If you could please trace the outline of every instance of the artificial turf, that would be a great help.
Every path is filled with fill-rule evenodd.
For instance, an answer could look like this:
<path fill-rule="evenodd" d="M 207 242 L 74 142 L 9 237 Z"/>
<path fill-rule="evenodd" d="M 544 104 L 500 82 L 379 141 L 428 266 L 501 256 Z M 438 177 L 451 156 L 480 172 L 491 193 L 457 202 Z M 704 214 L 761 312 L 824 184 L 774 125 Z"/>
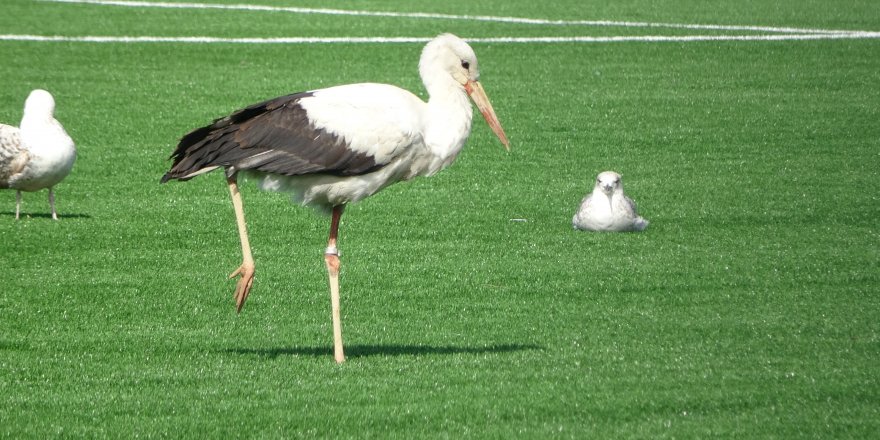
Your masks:
<path fill-rule="evenodd" d="M 342 83 L 372 81 L 396 84 L 425 96 L 415 69 L 422 44 L 325 44 L 301 45 L 33 42 L 0 41 L 0 71 L 0 122 L 17 122 L 28 90 L 45 87 L 57 97 L 57 116 L 77 143 L 79 157 L 71 175 L 56 188 L 61 221 L 50 221 L 44 192 L 25 195 L 24 219 L 13 220 L 14 191 L 0 191 L 0 264 L 5 274 L 0 309 L 0 437 L 169 437 L 610 438 L 868 438 L 880 431 L 878 272 L 880 40 L 846 40 L 557 44 L 475 43 L 486 89 L 512 143 L 507 154 L 480 119 L 456 164 L 435 176 L 397 185 L 346 210 L 341 231 L 343 327 L 349 361 L 334 365 L 323 253 L 328 219 L 244 184 L 244 202 L 257 264 L 256 285 L 242 313 L 236 316 L 226 275 L 241 262 L 232 211 L 221 173 L 159 186 L 169 154 L 182 134 L 245 105 L 282 94 Z M 234 11 L 163 10 L 9 0 L 0 19 L 0 35 L 423 36 L 449 31 L 465 37 L 537 35 L 681 35 L 679 30 L 532 26 L 454 20 L 326 16 Z M 701 2 L 631 2 L 479 3 L 345 2 L 333 7 L 574 19 L 790 26 L 878 31 L 880 15 L 870 2 L 723 2 L 708 9 Z M 641 234 L 593 234 L 573 231 L 569 219 L 598 171 L 616 169 L 651 226 Z M 268 0 L 260 4 L 318 6 Z"/>

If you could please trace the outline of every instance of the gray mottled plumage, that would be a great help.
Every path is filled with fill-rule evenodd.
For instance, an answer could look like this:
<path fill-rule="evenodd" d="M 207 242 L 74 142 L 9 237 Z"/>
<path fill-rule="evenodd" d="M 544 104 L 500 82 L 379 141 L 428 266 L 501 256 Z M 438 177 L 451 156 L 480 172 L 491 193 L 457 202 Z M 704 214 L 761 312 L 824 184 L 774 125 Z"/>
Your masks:
<path fill-rule="evenodd" d="M 9 189 L 13 177 L 21 172 L 28 159 L 28 153 L 22 146 L 21 141 L 20 130 L 16 127 L 4 124 L 0 124 L 0 189 Z"/>
<path fill-rule="evenodd" d="M 611 232 L 640 231 L 645 229 L 648 225 L 648 221 L 638 215 L 635 203 L 624 195 L 621 175 L 612 171 L 606 171 L 598 174 L 593 191 L 583 199 L 579 208 L 572 220 L 574 228 L 589 231 L 607 231 Z"/>

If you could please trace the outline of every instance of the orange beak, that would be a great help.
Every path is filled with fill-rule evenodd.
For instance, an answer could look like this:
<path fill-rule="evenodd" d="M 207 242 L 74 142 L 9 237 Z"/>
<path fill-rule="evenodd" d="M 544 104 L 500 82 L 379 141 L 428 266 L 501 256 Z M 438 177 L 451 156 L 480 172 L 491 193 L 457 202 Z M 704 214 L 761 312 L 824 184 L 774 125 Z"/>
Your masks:
<path fill-rule="evenodd" d="M 489 100 L 481 84 L 477 81 L 469 80 L 465 85 L 465 89 L 477 107 L 492 130 L 501 141 L 507 151 L 510 151 L 509 142 Z"/>

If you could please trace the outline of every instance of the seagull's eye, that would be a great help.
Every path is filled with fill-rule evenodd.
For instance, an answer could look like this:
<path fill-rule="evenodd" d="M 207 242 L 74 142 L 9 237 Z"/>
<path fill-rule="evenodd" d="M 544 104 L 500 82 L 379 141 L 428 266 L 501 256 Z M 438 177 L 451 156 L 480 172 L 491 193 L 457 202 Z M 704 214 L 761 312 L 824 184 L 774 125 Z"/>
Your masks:
<path fill-rule="evenodd" d="M 461 65 L 465 70 L 469 69 L 470 65 L 471 64 L 467 61 L 463 60 L 461 61 Z"/>

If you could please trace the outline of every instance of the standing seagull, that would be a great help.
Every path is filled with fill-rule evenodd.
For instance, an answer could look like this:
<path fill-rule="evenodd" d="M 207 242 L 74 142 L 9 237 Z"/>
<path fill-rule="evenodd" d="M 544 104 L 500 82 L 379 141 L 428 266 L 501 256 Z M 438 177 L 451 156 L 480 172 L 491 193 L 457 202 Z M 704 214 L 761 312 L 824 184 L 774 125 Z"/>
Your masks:
<path fill-rule="evenodd" d="M 37 89 L 31 92 L 25 102 L 24 113 L 19 128 L 7 125 L 0 124 L 0 189 L 16 189 L 16 219 L 20 218 L 21 191 L 34 192 L 45 188 L 49 189 L 48 198 L 53 219 L 58 221 L 53 187 L 60 182 L 69 174 L 76 159 L 76 151 L 74 143 L 54 116 L 55 102 L 51 94 L 44 90 Z"/>
<path fill-rule="evenodd" d="M 614 232 L 629 231 L 642 231 L 648 226 L 648 221 L 638 215 L 635 203 L 624 195 L 622 182 L 620 174 L 612 171 L 606 171 L 598 174 L 594 188 L 591 193 L 583 199 L 579 208 L 572 220 L 574 228 L 591 231 L 610 231 Z"/>
<path fill-rule="evenodd" d="M 229 277 L 240 276 L 234 294 L 238 312 L 242 307 L 253 284 L 254 268 L 237 180 L 240 171 L 256 179 L 260 189 L 291 192 L 295 201 L 332 214 L 329 237 L 324 259 L 328 270 L 333 324 L 335 361 L 344 362 L 339 305 L 338 271 L 340 266 L 337 237 L 340 218 L 346 205 L 370 196 L 396 182 L 434 174 L 452 163 L 465 143 L 471 129 L 472 109 L 467 96 L 472 99 L 491 128 L 508 150 L 509 142 L 479 81 L 479 70 L 475 54 L 469 45 L 455 35 L 443 34 L 433 39 L 423 49 L 419 64 L 420 75 L 430 96 L 427 104 L 408 91 L 389 85 L 369 83 L 345 85 L 284 96 L 244 108 L 184 136 L 172 154 L 173 166 L 162 178 L 162 183 L 172 179 L 184 180 L 223 167 L 230 190 L 242 247 L 243 263 Z"/>

